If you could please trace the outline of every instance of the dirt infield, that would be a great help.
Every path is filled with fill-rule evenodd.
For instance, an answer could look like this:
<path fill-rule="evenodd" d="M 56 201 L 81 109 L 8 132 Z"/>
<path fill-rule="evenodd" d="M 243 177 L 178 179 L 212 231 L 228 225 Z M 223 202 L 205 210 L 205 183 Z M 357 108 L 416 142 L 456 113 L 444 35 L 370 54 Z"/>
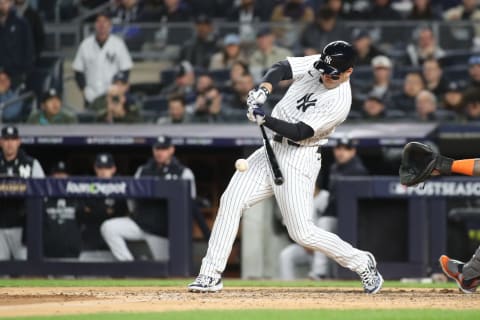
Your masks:
<path fill-rule="evenodd" d="M 142 287 L 128 287 L 56 288 L 0 288 L 0 316 L 54 315 L 105 312 L 151 312 L 200 309 L 320 309 L 324 308 L 335 309 L 355 309 L 359 308 L 374 309 L 418 308 L 425 309 L 480 309 L 480 294 L 464 295 L 453 289 L 397 289 L 387 288 L 382 290 L 380 294 L 372 296 L 364 295 L 359 288 L 228 288 L 220 293 L 202 294 L 187 293 L 185 288 L 174 287 L 164 288 Z"/>

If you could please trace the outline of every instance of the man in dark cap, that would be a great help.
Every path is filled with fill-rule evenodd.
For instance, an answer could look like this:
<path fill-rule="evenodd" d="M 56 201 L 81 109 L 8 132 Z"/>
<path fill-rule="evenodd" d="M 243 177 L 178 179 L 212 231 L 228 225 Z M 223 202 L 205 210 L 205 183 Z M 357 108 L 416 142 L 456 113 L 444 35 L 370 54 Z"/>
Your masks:
<path fill-rule="evenodd" d="M 371 64 L 374 57 L 382 55 L 386 55 L 381 51 L 374 45 L 370 34 L 367 30 L 361 29 L 357 29 L 353 31 L 353 41 L 352 43 L 355 49 L 356 57 L 356 66 L 367 66 Z"/>
<path fill-rule="evenodd" d="M 168 96 L 169 95 L 180 95 L 184 97 L 186 103 L 189 104 L 194 102 L 197 95 L 195 89 L 195 72 L 194 68 L 190 62 L 186 61 L 182 61 L 175 67 L 175 80 L 174 82 L 163 87 L 160 93 L 162 95 Z"/>
<path fill-rule="evenodd" d="M 194 38 L 190 39 L 183 47 L 180 54 L 179 61 L 188 60 L 194 67 L 208 68 L 211 56 L 217 52 L 220 49 L 217 43 L 218 41 L 217 37 L 215 33 L 211 19 L 207 15 L 201 14 L 196 17 L 195 22 L 195 30 L 196 30 Z"/>
<path fill-rule="evenodd" d="M 269 68 L 271 66 L 276 62 L 288 56 L 293 56 L 292 52 L 288 48 L 281 47 L 275 44 L 276 39 L 275 35 L 269 27 L 263 27 L 257 32 L 256 37 L 256 48 L 252 53 L 249 58 L 249 65 L 250 69 L 257 80 L 259 80 L 265 69 Z"/>
<path fill-rule="evenodd" d="M 81 251 L 79 259 L 82 261 L 97 261 L 114 260 L 108 249 L 108 247 L 101 234 L 100 229 L 103 222 L 116 217 L 124 217 L 129 213 L 126 201 L 125 199 L 105 197 L 106 198 L 96 197 L 85 198 L 81 206 L 78 217 L 79 223 L 81 226 L 81 238 L 82 242 Z M 112 179 L 116 173 L 117 168 L 112 154 L 108 153 L 100 153 L 95 156 L 94 169 L 96 177 L 102 179 Z"/>
<path fill-rule="evenodd" d="M 0 260 L 8 260 L 12 257 L 15 259 L 26 259 L 26 251 L 22 244 L 22 234 L 25 221 L 25 200 L 21 198 L 0 197 Z M 1 149 L 0 156 L 0 176 L 22 178 L 42 178 L 46 176 L 39 162 L 25 153 L 20 147 L 21 141 L 18 130 L 15 126 L 7 125 L 1 131 L 0 145 Z"/>
<path fill-rule="evenodd" d="M 77 122 L 76 116 L 69 112 L 65 110 L 61 97 L 55 88 L 51 88 L 45 92 L 42 96 L 41 103 L 41 109 L 34 111 L 29 117 L 27 121 L 28 123 L 33 124 L 47 125 L 50 124 L 69 124 Z"/>
<path fill-rule="evenodd" d="M 148 244 L 155 259 L 165 261 L 169 259 L 168 220 L 167 202 L 163 199 L 142 199 L 142 201 L 136 202 L 132 217 L 126 217 L 111 219 L 104 222 L 101 228 L 102 235 L 109 246 L 115 258 L 121 261 L 132 261 L 134 258 L 127 246 L 126 240 L 145 240 Z M 159 136 L 155 141 L 152 147 L 153 158 L 143 165 L 139 167 L 135 175 L 136 178 L 143 177 L 156 177 L 167 180 L 187 180 L 191 182 L 191 195 L 193 200 L 196 196 L 195 178 L 192 171 L 180 163 L 178 159 L 174 156 L 175 152 L 175 148 L 169 136 Z"/>

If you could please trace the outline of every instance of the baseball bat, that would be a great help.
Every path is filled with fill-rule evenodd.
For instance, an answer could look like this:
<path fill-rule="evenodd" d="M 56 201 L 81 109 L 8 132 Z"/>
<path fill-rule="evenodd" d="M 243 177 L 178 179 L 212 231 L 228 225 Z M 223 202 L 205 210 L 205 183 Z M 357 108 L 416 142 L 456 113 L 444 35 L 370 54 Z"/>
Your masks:
<path fill-rule="evenodd" d="M 274 179 L 274 183 L 277 185 L 282 185 L 284 181 L 283 175 L 281 171 L 276 157 L 269 140 L 264 127 L 263 125 L 259 125 L 260 128 L 262 133 L 264 145 L 266 151 L 268 162 L 269 160 L 271 170 L 273 174 Z"/>

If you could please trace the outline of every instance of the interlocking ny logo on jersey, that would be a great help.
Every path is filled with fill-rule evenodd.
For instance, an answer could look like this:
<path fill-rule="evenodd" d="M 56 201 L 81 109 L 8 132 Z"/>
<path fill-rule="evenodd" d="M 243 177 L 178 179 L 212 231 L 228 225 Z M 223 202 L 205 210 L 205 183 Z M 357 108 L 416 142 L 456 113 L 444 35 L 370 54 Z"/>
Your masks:
<path fill-rule="evenodd" d="M 305 112 L 309 107 L 314 106 L 317 101 L 317 99 L 310 100 L 310 99 L 313 94 L 314 93 L 306 93 L 301 99 L 297 100 L 297 104 L 299 104 L 295 107 L 299 110 L 301 107 L 302 109 L 302 111 Z"/>
<path fill-rule="evenodd" d="M 116 57 L 115 53 L 111 53 L 107 52 L 105 56 L 107 61 L 112 64 L 115 62 Z"/>

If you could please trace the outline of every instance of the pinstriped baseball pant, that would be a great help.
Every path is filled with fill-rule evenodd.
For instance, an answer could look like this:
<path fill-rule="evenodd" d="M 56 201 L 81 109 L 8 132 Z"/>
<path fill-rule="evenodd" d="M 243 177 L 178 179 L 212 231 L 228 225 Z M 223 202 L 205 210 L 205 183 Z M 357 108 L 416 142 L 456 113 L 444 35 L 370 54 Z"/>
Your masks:
<path fill-rule="evenodd" d="M 218 278 L 224 270 L 236 236 L 243 211 L 247 208 L 266 198 L 274 195 L 277 201 L 290 237 L 301 246 L 307 247 L 320 251 L 343 266 L 355 272 L 361 271 L 366 267 L 368 258 L 365 252 L 355 248 L 332 233 L 319 228 L 313 223 L 312 217 L 314 184 L 321 167 L 321 156 L 317 151 L 318 147 L 297 147 L 282 143 L 272 142 L 272 146 L 276 155 L 285 180 L 282 186 L 275 185 L 272 179 L 267 158 L 263 147 L 259 148 L 248 158 L 249 170 L 242 172 L 235 172 L 220 200 L 220 207 L 213 228 L 206 255 L 203 259 L 200 274 Z"/>

